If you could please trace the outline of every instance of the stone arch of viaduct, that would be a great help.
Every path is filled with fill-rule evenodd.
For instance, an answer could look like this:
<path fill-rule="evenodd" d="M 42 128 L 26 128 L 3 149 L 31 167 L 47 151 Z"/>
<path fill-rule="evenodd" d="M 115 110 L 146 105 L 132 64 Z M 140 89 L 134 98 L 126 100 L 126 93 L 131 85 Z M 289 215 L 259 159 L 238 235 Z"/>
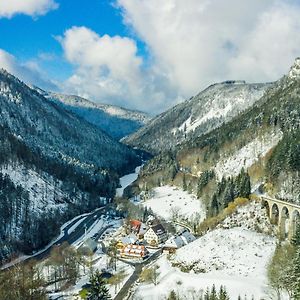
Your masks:
<path fill-rule="evenodd" d="M 291 203 L 263 196 L 259 198 L 261 198 L 262 204 L 267 210 L 270 219 L 272 223 L 278 226 L 278 233 L 281 238 L 288 238 L 290 241 L 294 235 L 296 231 L 297 225 L 300 224 L 300 205 L 298 205 Z"/>

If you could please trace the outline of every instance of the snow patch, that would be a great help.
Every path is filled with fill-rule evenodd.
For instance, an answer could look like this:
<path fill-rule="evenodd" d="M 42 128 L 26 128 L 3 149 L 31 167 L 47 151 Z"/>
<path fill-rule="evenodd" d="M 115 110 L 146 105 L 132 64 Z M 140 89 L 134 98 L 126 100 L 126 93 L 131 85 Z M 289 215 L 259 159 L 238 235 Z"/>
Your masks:
<path fill-rule="evenodd" d="M 120 178 L 120 183 L 121 187 L 116 189 L 116 196 L 121 197 L 123 196 L 124 189 L 130 185 L 132 183 L 138 178 L 138 175 L 142 167 L 143 166 L 137 166 L 134 173 L 128 174 Z"/>
<path fill-rule="evenodd" d="M 0 81 L 0 96 L 2 96 L 9 101 L 14 103 L 19 104 L 22 102 L 22 98 L 21 94 L 16 91 L 13 91 L 8 84 L 2 81 Z"/>
<path fill-rule="evenodd" d="M 294 65 L 292 67 L 289 72 L 288 77 L 291 78 L 300 78 L 300 58 L 296 58 Z"/>

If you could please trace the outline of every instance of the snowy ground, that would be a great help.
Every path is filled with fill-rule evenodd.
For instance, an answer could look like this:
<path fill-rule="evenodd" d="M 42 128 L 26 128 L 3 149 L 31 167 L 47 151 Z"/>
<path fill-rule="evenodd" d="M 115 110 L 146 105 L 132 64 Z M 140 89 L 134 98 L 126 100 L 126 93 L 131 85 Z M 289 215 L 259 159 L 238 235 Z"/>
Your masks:
<path fill-rule="evenodd" d="M 99 220 L 96 220 L 84 237 L 77 241 L 73 243 L 74 248 L 78 248 L 83 244 L 84 240 L 91 237 L 105 227 L 111 224 L 111 227 L 106 229 L 103 233 L 99 240 L 104 242 L 107 246 L 110 242 L 115 236 L 120 227 L 122 220 L 107 220 L 103 218 Z M 76 285 L 62 292 L 48 294 L 55 299 L 60 296 L 63 297 L 62 299 L 70 300 L 77 299 L 78 294 L 81 289 L 83 285 L 89 282 L 89 273 L 87 272 L 86 274 L 82 274 Z M 117 272 L 125 271 L 126 276 L 122 282 L 118 286 L 114 286 L 108 285 L 111 296 L 115 296 L 127 280 L 132 274 L 135 269 L 131 266 L 118 260 L 117 265 Z M 98 249 L 92 258 L 94 270 L 99 269 L 98 270 L 107 269 L 107 263 L 109 259 L 107 255 L 103 253 L 100 243 L 98 243 Z M 51 290 L 51 287 L 48 288 Z M 80 271 L 83 272 L 83 270 Z"/>
<path fill-rule="evenodd" d="M 156 287 L 152 284 L 140 285 L 137 290 L 133 298 L 138 299 L 153 300 L 164 299 L 173 288 L 183 299 L 193 299 L 193 293 L 200 293 L 215 284 L 217 288 L 221 285 L 225 286 L 229 293 L 232 299 L 237 299 L 239 295 L 243 296 L 246 294 L 249 300 L 253 295 L 255 300 L 262 299 L 270 299 L 267 284 L 266 268 L 274 252 L 276 244 L 276 239 L 274 237 L 248 229 L 248 222 L 243 222 L 242 219 L 246 219 L 250 216 L 253 209 L 252 203 L 249 206 L 240 210 L 234 219 L 226 220 L 223 225 L 231 227 L 228 229 L 222 228 L 218 228 L 208 233 L 202 237 L 184 247 L 180 248 L 177 253 L 169 258 L 166 255 L 160 258 L 156 264 L 160 267 L 159 283 Z M 266 219 L 266 226 L 268 222 Z"/>
<path fill-rule="evenodd" d="M 236 227 L 240 227 L 263 233 L 274 236 L 276 235 L 276 228 L 272 225 L 270 223 L 269 217 L 267 216 L 266 209 L 262 207 L 260 202 L 251 201 L 248 205 L 244 206 L 238 208 L 237 212 L 234 213 L 225 219 L 222 223 L 218 225 L 218 228 L 224 228 L 226 229 Z"/>
<path fill-rule="evenodd" d="M 87 274 L 81 276 L 76 285 L 64 291 L 50 294 L 50 296 L 55 299 L 60 296 L 65 300 L 74 300 L 78 299 L 78 294 L 81 290 L 83 285 L 89 283 L 89 275 L 87 271 Z M 125 263 L 121 261 L 117 261 L 117 272 L 125 272 L 126 276 L 123 281 L 117 286 L 108 285 L 110 295 L 113 297 L 118 293 L 121 288 L 132 274 L 134 271 L 134 267 Z M 107 268 L 108 257 L 100 250 L 98 250 L 93 257 L 94 262 L 93 267 L 94 270 L 98 269 L 101 270 Z"/>
<path fill-rule="evenodd" d="M 200 221 L 204 219 L 206 214 L 206 210 L 204 204 L 198 199 L 193 195 L 188 193 L 177 187 L 168 186 L 164 186 L 153 189 L 154 193 L 152 197 L 141 204 L 147 207 L 152 209 L 153 212 L 159 216 L 169 221 L 176 210 L 182 217 L 187 218 L 191 218 L 197 215 L 197 213 L 200 217 Z"/>
<path fill-rule="evenodd" d="M 116 196 L 121 197 L 123 196 L 124 189 L 132 183 L 138 178 L 138 175 L 142 166 L 138 166 L 140 167 L 136 167 L 135 172 L 135 173 L 128 174 L 120 178 L 120 182 L 121 188 L 117 188 L 116 191 Z"/>

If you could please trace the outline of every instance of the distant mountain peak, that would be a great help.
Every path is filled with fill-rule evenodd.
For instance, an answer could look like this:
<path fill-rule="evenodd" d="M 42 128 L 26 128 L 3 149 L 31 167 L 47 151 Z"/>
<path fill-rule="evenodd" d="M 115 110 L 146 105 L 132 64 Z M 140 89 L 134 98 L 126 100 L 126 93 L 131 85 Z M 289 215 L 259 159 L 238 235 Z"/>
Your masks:
<path fill-rule="evenodd" d="M 48 92 L 44 92 L 43 95 L 51 101 L 63 107 L 63 108 L 76 114 L 90 123 L 95 125 L 115 139 L 119 140 L 124 137 L 133 133 L 150 121 L 150 116 L 143 112 L 127 109 L 113 105 L 96 103 L 76 95 L 70 95 Z"/>
<path fill-rule="evenodd" d="M 289 72 L 288 77 L 293 79 L 298 78 L 300 78 L 300 57 L 299 57 L 297 58 L 296 58 L 294 63 Z"/>

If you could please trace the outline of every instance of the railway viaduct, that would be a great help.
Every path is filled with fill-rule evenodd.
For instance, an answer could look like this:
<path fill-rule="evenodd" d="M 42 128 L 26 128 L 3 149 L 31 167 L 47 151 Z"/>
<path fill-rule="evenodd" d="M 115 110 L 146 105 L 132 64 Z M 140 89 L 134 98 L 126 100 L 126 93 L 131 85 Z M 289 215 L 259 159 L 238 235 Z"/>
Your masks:
<path fill-rule="evenodd" d="M 267 209 L 268 214 L 272 224 L 278 225 L 278 233 L 280 237 L 284 239 L 287 238 L 291 240 L 294 235 L 296 231 L 297 225 L 300 224 L 300 205 L 298 205 L 280 200 L 264 196 L 260 196 L 261 201 L 263 206 Z"/>

